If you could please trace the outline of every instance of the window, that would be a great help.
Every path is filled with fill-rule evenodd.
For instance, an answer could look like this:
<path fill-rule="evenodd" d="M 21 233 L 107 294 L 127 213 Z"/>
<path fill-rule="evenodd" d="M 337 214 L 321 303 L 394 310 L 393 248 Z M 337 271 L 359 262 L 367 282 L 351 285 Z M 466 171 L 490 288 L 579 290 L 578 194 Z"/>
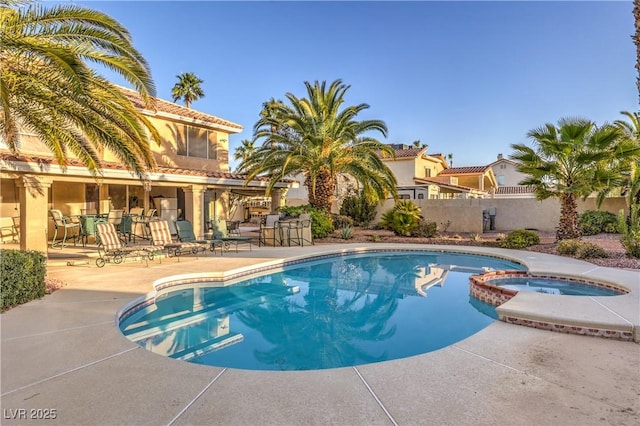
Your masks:
<path fill-rule="evenodd" d="M 504 186 L 505 184 L 505 176 L 503 175 L 498 175 L 497 177 L 496 175 L 497 181 L 499 186 Z"/>
<path fill-rule="evenodd" d="M 504 164 L 501 164 L 500 167 L 500 169 L 504 170 L 505 169 L 508 167 Z"/>
<path fill-rule="evenodd" d="M 431 177 L 431 169 L 429 167 L 425 167 L 424 169 L 425 177 Z"/>
<path fill-rule="evenodd" d="M 417 199 L 424 199 L 424 195 L 423 193 L 419 193 L 417 196 Z"/>
<path fill-rule="evenodd" d="M 410 199 L 410 195 L 408 194 L 400 194 L 399 197 L 399 199 L 404 200 L 408 200 Z"/>
<path fill-rule="evenodd" d="M 217 159 L 217 132 L 190 126 L 176 125 L 174 135 L 175 135 L 177 154 L 184 156 L 211 159 Z"/>

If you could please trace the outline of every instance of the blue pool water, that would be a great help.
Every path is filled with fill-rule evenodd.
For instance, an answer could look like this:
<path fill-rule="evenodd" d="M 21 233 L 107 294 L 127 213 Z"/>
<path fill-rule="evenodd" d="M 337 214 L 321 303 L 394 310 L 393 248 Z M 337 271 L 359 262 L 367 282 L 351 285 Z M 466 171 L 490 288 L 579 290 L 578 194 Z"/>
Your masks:
<path fill-rule="evenodd" d="M 530 291 L 548 294 L 567 295 L 590 296 L 613 296 L 621 294 L 620 292 L 606 288 L 592 285 L 588 285 L 573 281 L 567 280 L 548 278 L 522 277 L 520 278 L 508 278 L 492 281 L 496 285 L 501 287 L 518 291 Z"/>
<path fill-rule="evenodd" d="M 463 254 L 416 252 L 387 252 L 348 256 L 340 256 L 298 264 L 282 272 L 265 275 L 225 287 L 184 288 L 158 297 L 155 303 L 123 320 L 119 327 L 127 337 L 148 350 L 171 357 L 205 365 L 255 370 L 305 370 L 343 367 L 407 357 L 435 350 L 452 344 L 477 332 L 495 320 L 490 316 L 493 309 L 470 297 L 468 282 L 470 274 L 481 272 L 482 268 L 503 269 L 524 269 L 521 265 L 494 258 Z"/>

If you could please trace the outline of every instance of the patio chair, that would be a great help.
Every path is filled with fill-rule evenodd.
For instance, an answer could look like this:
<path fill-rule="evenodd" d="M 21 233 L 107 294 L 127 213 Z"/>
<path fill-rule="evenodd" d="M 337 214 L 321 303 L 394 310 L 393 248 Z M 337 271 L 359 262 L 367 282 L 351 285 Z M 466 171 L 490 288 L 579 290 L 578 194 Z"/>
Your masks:
<path fill-rule="evenodd" d="M 175 226 L 177 233 L 179 241 L 183 243 L 195 243 L 203 245 L 206 249 L 208 248 L 211 252 L 215 252 L 215 248 L 218 244 L 220 246 L 221 256 L 223 251 L 223 241 L 219 239 L 200 238 L 196 238 L 193 228 L 192 223 L 187 220 L 179 220 L 175 222 Z"/>
<path fill-rule="evenodd" d="M 165 251 L 169 257 L 175 256 L 178 257 L 182 254 L 184 250 L 197 255 L 198 252 L 205 250 L 202 244 L 191 242 L 174 242 L 172 238 L 168 223 L 166 220 L 156 220 L 150 222 L 149 226 L 151 234 L 151 238 L 153 245 L 160 248 Z"/>
<path fill-rule="evenodd" d="M 238 250 L 238 244 L 248 244 L 251 252 L 252 248 L 251 246 L 252 240 L 250 236 L 244 236 L 240 235 L 238 227 L 235 234 L 231 234 L 229 231 L 226 220 L 215 220 L 215 219 L 211 221 L 211 226 L 213 230 L 215 239 L 218 239 L 224 242 L 225 248 L 229 248 L 231 244 L 235 244 L 236 253 Z"/>
<path fill-rule="evenodd" d="M 107 217 L 107 222 L 113 224 L 117 231 L 120 232 L 120 226 L 122 221 L 123 215 L 123 210 L 110 210 Z"/>
<path fill-rule="evenodd" d="M 267 245 L 276 246 L 282 246 L 282 230 L 279 223 L 279 215 L 267 215 L 265 222 L 260 224 L 259 235 L 259 246 Z"/>
<path fill-rule="evenodd" d="M 139 257 L 145 261 L 145 265 L 148 265 L 147 260 L 152 260 L 154 257 L 154 252 L 158 250 L 155 246 L 125 246 L 120 239 L 117 231 L 114 225 L 108 222 L 99 222 L 95 224 L 96 230 L 96 237 L 98 244 L 98 252 L 99 258 L 95 260 L 98 267 L 102 267 L 108 262 L 112 262 L 115 264 L 119 264 L 123 262 L 126 256 L 130 256 Z"/>
<path fill-rule="evenodd" d="M 60 210 L 56 209 L 50 209 L 49 212 L 55 226 L 55 230 L 51 246 L 53 248 L 57 246 L 61 249 L 65 247 L 67 237 L 73 237 L 74 246 L 75 246 L 80 235 L 80 223 L 72 221 L 71 218 L 64 216 Z M 55 242 L 59 232 L 63 233 L 62 241 Z"/>

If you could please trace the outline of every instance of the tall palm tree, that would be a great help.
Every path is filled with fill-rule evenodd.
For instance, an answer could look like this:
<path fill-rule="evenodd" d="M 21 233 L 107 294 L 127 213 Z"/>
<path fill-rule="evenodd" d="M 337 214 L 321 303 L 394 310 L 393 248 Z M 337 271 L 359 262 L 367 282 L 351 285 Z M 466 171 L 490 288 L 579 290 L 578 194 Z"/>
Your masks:
<path fill-rule="evenodd" d="M 637 87 L 640 96 L 640 0 L 634 0 L 634 5 L 633 10 L 635 25 L 635 33 L 632 38 L 636 46 L 636 54 L 637 54 L 635 67 L 638 73 L 638 75 L 636 79 Z"/>
<path fill-rule="evenodd" d="M 248 160 L 253 154 L 255 150 L 255 143 L 253 140 L 245 139 L 241 141 L 241 146 L 237 147 L 234 153 L 234 159 L 244 161 Z"/>
<path fill-rule="evenodd" d="M 517 170 L 529 176 L 519 183 L 525 185 L 534 185 L 537 199 L 559 198 L 561 203 L 561 214 L 556 236 L 557 240 L 576 238 L 580 236 L 578 225 L 577 201 L 578 197 L 586 197 L 594 191 L 594 174 L 601 162 L 610 156 L 609 150 L 615 145 L 619 137 L 619 130 L 613 126 L 604 126 L 599 128 L 591 121 L 579 118 L 564 118 L 558 121 L 558 127 L 548 123 L 541 127 L 528 132 L 528 137 L 533 140 L 534 148 L 521 144 L 511 145 L 515 152 L 509 157 L 520 162 Z"/>
<path fill-rule="evenodd" d="M 90 68 L 87 63 L 92 62 L 116 72 L 135 87 L 151 110 L 155 91 L 148 64 L 132 44 L 130 34 L 118 22 L 101 12 L 69 4 L 46 7 L 40 3 L 6 0 L 0 5 L 0 136 L 12 152 L 20 152 L 20 132 L 36 134 L 49 149 L 62 167 L 66 167 L 70 154 L 79 158 L 94 175 L 98 175 L 101 167 L 100 152 L 104 148 L 111 150 L 120 160 L 141 177 L 145 171 L 156 166 L 149 146 L 149 135 L 159 144 L 160 138 L 156 129 L 133 105 L 120 89 Z"/>
<path fill-rule="evenodd" d="M 172 97 L 174 102 L 181 99 L 187 108 L 190 108 L 192 102 L 204 97 L 205 95 L 201 87 L 201 85 L 204 81 L 198 78 L 194 73 L 187 72 L 177 75 L 178 81 L 174 86 L 172 90 Z"/>
<path fill-rule="evenodd" d="M 387 130 L 385 123 L 379 120 L 356 121 L 357 114 L 370 107 L 366 104 L 343 107 L 345 93 L 350 88 L 339 79 L 327 86 L 326 82 L 305 83 L 308 97 L 301 99 L 290 93 L 285 94 L 290 105 L 277 101 L 269 104 L 270 112 L 262 115 L 254 127 L 255 140 L 264 139 L 263 143 L 250 158 L 242 162 L 239 168 L 242 173 L 246 173 L 248 181 L 259 175 L 272 177 L 266 191 L 270 192 L 279 179 L 300 174 L 304 175 L 310 203 L 313 207 L 329 211 L 333 202 L 338 174 L 348 174 L 361 184 L 365 193 L 374 195 L 378 198 L 384 198 L 388 194 L 395 195 L 396 180 L 392 172 L 382 161 L 378 155 L 393 156 L 393 150 L 367 134 L 379 132 L 386 136 Z"/>

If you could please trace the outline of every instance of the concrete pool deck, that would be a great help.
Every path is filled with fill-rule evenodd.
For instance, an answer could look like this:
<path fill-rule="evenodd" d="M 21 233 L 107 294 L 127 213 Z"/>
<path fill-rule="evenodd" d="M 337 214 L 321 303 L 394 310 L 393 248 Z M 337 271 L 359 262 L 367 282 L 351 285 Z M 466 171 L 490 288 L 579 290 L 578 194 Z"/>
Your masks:
<path fill-rule="evenodd" d="M 640 344 L 546 331 L 497 321 L 478 333 L 441 350 L 409 358 L 347 368 L 315 371 L 283 372 L 250 371 L 208 367 L 169 359 L 146 351 L 126 339 L 115 326 L 115 314 L 129 302 L 151 291 L 154 279 L 186 273 L 222 272 L 288 258 L 367 246 L 378 248 L 414 247 L 394 244 L 345 244 L 290 248 L 254 247 L 253 251 L 227 252 L 224 256 L 186 257 L 145 264 L 135 261 L 98 268 L 92 263 L 67 267 L 65 254 L 51 252 L 47 276 L 65 281 L 68 285 L 52 294 L 1 314 L 1 386 L 2 424 L 42 423 L 41 418 L 55 410 L 55 419 L 46 422 L 66 425 L 177 424 L 287 425 L 328 424 L 353 425 L 388 424 L 496 424 L 501 425 L 636 424 L 640 423 Z M 514 311 L 531 312 L 555 320 L 582 321 L 631 327 L 636 337 L 640 326 L 640 272 L 605 268 L 581 261 L 532 252 L 470 247 L 425 245 L 419 247 L 505 256 L 526 264 L 531 273 L 568 274 L 621 284 L 633 290 L 628 295 L 608 297 L 581 297 L 520 294 L 510 301 Z M 80 261 L 86 256 L 80 248 L 73 254 Z"/>

